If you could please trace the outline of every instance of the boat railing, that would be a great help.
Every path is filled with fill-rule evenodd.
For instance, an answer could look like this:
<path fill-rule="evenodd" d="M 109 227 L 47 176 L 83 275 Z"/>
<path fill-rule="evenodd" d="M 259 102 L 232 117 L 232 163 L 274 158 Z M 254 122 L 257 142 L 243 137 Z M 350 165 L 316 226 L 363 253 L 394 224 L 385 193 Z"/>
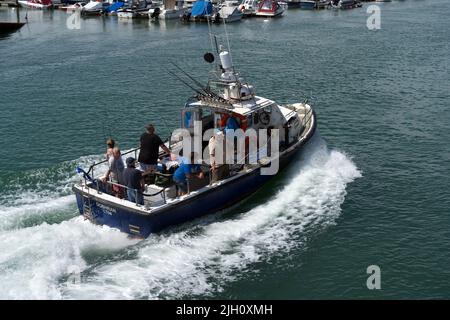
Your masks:
<path fill-rule="evenodd" d="M 98 166 L 108 162 L 108 159 L 104 159 L 104 160 L 97 162 L 96 162 L 90 166 L 87 172 L 87 174 L 92 176 L 93 179 L 95 179 L 94 170 L 95 167 L 99 167 Z M 134 157 L 136 160 L 138 150 L 140 150 L 140 147 L 138 147 L 127 151 L 126 152 L 121 154 L 121 156 L 124 156 L 129 154 L 134 153 Z"/>
<path fill-rule="evenodd" d="M 90 166 L 88 172 L 87 170 L 87 174 L 92 176 L 92 178 L 95 178 L 94 173 L 94 168 L 102 164 L 104 164 L 108 162 L 108 159 L 105 159 L 101 161 L 95 163 Z M 138 152 L 140 149 L 140 147 L 136 147 L 121 154 L 121 157 L 134 153 L 134 158 L 137 159 Z M 164 143 L 168 143 L 169 149 L 171 146 L 171 136 L 164 141 Z"/>
<path fill-rule="evenodd" d="M 309 107 L 305 112 L 305 115 L 302 120 L 302 124 L 303 128 L 306 128 L 308 124 L 309 125 L 311 121 L 313 116 L 313 112 L 312 108 Z"/>
<path fill-rule="evenodd" d="M 105 181 L 106 184 L 113 186 L 117 186 L 127 191 L 129 190 L 135 193 L 136 205 L 139 205 L 137 194 L 138 194 L 138 190 L 112 181 Z M 142 192 L 143 197 L 152 197 L 161 194 L 164 204 L 168 203 L 167 202 L 166 198 L 166 187 L 163 187 L 162 189 L 154 193 L 146 193 Z M 173 176 L 171 175 L 165 174 L 161 174 L 161 175 L 168 176 Z M 97 191 L 99 191 L 98 187 L 97 186 Z M 158 174 L 160 173 L 155 173 Z"/>
<path fill-rule="evenodd" d="M 202 163 L 200 166 L 201 168 L 205 168 L 207 170 L 203 171 L 202 169 L 203 172 L 207 171 L 208 175 L 208 185 L 212 185 L 212 168 L 210 165 Z M 190 194 L 191 190 L 191 185 L 190 180 L 192 179 L 186 178 L 187 188 L 187 194 Z"/>

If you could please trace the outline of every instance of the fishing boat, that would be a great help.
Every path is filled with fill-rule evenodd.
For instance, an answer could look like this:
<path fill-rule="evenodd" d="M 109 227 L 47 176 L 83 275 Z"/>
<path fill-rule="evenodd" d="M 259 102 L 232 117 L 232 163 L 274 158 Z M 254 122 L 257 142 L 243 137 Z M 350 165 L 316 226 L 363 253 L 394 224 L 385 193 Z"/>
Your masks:
<path fill-rule="evenodd" d="M 306 10 L 312 10 L 316 8 L 316 1 L 314 0 L 301 0 L 299 6 L 300 4 L 300 8 Z"/>
<path fill-rule="evenodd" d="M 111 193 L 111 186 L 117 186 L 132 194 L 138 191 L 101 178 L 101 168 L 108 160 L 104 160 L 93 164 L 87 169 L 77 167 L 81 180 L 73 186 L 80 214 L 93 223 L 113 227 L 131 235 L 144 238 L 165 228 L 228 208 L 254 193 L 287 166 L 314 134 L 316 127 L 316 116 L 311 106 L 305 102 L 289 104 L 280 104 L 270 99 L 256 95 L 254 87 L 244 80 L 234 67 L 229 50 L 219 46 L 215 54 L 206 53 L 204 59 L 211 64 L 218 60 L 211 79 L 204 85 L 179 68 L 184 76 L 171 73 L 194 91 L 195 95 L 188 99 L 181 111 L 181 128 L 174 131 L 171 137 L 165 144 L 170 150 L 171 155 L 167 155 L 160 147 L 159 156 L 158 171 L 151 171 L 153 176 L 150 180 L 146 181 L 141 203 L 117 197 Z M 180 195 L 177 191 L 178 187 L 173 180 L 173 174 L 169 169 L 181 165 L 180 150 L 192 146 L 192 137 L 195 151 L 197 138 L 201 140 L 197 144 L 199 155 L 209 154 L 206 149 L 202 152 L 201 148 L 212 134 L 217 140 L 224 132 L 222 126 L 232 118 L 238 131 L 226 131 L 226 136 L 230 135 L 231 147 L 222 149 L 232 160 L 223 163 L 222 168 L 226 168 L 220 178 L 214 179 L 209 158 L 192 159 L 202 170 L 198 178 L 187 177 L 186 193 Z M 139 152 L 139 147 L 122 153 L 122 157 L 127 157 L 127 164 L 133 164 Z M 238 132 L 241 134 L 237 144 L 242 147 L 236 147 L 234 142 Z M 209 131 L 210 136 L 205 137 Z"/>
<path fill-rule="evenodd" d="M 255 16 L 262 17 L 277 17 L 282 15 L 285 10 L 277 1 L 273 0 L 263 0 L 258 4 L 258 8 L 256 9 Z"/>
<path fill-rule="evenodd" d="M 161 6 L 149 9 L 148 14 L 150 18 L 165 20 L 178 19 L 187 11 L 187 7 L 184 7 L 184 1 L 168 0 L 164 0 Z"/>
<path fill-rule="evenodd" d="M 18 3 L 23 7 L 33 9 L 37 9 L 44 10 L 51 9 L 53 5 L 52 0 L 19 0 Z"/>
<path fill-rule="evenodd" d="M 227 23 L 239 21 L 242 19 L 243 15 L 242 11 L 239 8 L 239 1 L 233 0 L 227 0 L 218 5 L 218 11 L 214 18 L 214 20 L 220 20 L 216 22 L 224 21 Z"/>

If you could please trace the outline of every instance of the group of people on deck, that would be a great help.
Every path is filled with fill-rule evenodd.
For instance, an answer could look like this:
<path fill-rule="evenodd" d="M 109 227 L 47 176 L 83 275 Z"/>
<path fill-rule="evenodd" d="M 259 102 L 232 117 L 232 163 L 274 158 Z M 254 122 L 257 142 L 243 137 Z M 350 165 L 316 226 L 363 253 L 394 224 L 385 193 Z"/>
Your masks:
<path fill-rule="evenodd" d="M 132 157 L 126 158 L 126 168 L 122 159 L 121 152 L 119 148 L 115 146 L 115 142 L 112 138 L 107 140 L 107 145 L 106 158 L 108 162 L 108 170 L 101 180 L 104 182 L 109 181 L 112 186 L 112 193 L 119 198 L 125 198 L 132 202 L 143 205 L 144 203 L 143 193 L 145 188 L 144 176 L 149 173 L 156 171 L 158 166 L 159 152 L 159 147 L 167 154 L 171 154 L 170 150 L 155 132 L 154 126 L 150 124 L 146 126 L 146 131 L 140 136 L 140 152 L 137 160 Z M 195 154 L 191 153 L 189 161 L 185 158 L 181 162 L 173 175 L 173 179 L 178 187 L 178 195 L 185 195 L 188 191 L 187 180 L 195 176 L 202 179 L 204 175 L 199 165 L 194 163 Z M 139 161 L 139 170 L 136 166 L 136 161 Z M 127 187 L 125 192 L 123 186 Z"/>
<path fill-rule="evenodd" d="M 143 194 L 145 187 L 145 176 L 158 170 L 159 151 L 160 147 L 167 155 L 171 155 L 171 151 L 156 133 L 153 124 L 146 125 L 146 131 L 140 136 L 140 151 L 138 159 L 131 157 L 126 158 L 126 168 L 122 158 L 121 151 L 115 144 L 114 139 L 107 139 L 107 145 L 106 158 L 108 162 L 108 170 L 101 180 L 104 182 L 109 181 L 112 187 L 112 192 L 116 197 L 140 204 L 144 204 L 144 199 Z M 221 180 L 229 176 L 229 166 L 225 164 L 225 151 L 219 154 L 215 151 L 220 147 L 222 151 L 226 149 L 224 135 L 230 129 L 234 130 L 240 126 L 233 117 L 227 117 L 223 123 L 217 122 L 214 135 L 210 139 L 208 144 L 209 150 L 211 170 L 211 178 L 212 182 Z M 189 193 L 188 179 L 195 177 L 203 179 L 204 175 L 199 164 L 195 164 L 195 152 L 185 157 L 180 157 L 178 167 L 173 174 L 173 180 L 177 186 L 177 195 L 180 196 Z M 135 167 L 137 160 L 139 163 L 139 169 Z M 222 147 L 218 143 L 223 143 Z M 219 160 L 219 156 L 224 158 Z"/>

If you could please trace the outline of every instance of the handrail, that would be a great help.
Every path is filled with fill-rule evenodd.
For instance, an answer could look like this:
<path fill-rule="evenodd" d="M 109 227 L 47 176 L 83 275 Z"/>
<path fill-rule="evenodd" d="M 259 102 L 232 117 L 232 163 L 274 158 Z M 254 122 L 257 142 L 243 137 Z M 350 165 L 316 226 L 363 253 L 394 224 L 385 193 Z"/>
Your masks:
<path fill-rule="evenodd" d="M 89 175 L 92 171 L 93 172 L 94 167 L 95 167 L 101 164 L 108 162 L 108 161 L 109 160 L 105 159 L 101 161 L 93 164 L 90 166 L 88 171 L 87 172 Z M 140 147 L 139 147 L 132 149 L 120 155 L 123 156 L 129 154 L 138 150 L 140 150 Z"/>
<path fill-rule="evenodd" d="M 303 127 L 306 127 L 307 123 L 308 125 L 309 123 L 312 119 L 313 113 L 312 108 L 308 108 L 310 109 L 305 113 L 305 117 L 302 119 L 302 123 Z M 307 121 L 306 119 L 307 117 Z"/>
<path fill-rule="evenodd" d="M 143 197 L 144 196 L 150 197 L 158 195 L 164 192 L 163 197 L 164 203 L 166 203 L 166 196 L 165 194 L 166 188 L 164 188 L 159 191 L 155 193 L 150 194 L 148 193 L 142 193 Z M 121 184 L 110 181 L 105 181 L 106 184 L 115 185 L 124 188 L 124 189 L 134 191 L 135 193 L 139 190 L 131 188 Z"/>

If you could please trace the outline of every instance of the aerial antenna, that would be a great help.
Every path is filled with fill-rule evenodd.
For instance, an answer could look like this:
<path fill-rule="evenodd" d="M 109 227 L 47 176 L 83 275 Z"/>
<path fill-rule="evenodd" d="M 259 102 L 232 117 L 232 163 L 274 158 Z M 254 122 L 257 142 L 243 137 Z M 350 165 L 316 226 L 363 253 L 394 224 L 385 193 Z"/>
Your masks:
<path fill-rule="evenodd" d="M 229 39 L 228 33 L 227 31 L 225 19 L 223 19 L 223 23 L 226 37 L 228 50 L 230 56 L 230 60 L 233 67 L 233 71 L 234 69 L 234 65 L 232 59 L 231 49 Z"/>
<path fill-rule="evenodd" d="M 213 36 L 211 28 L 210 19 L 209 20 L 209 15 L 206 15 L 208 27 L 209 36 L 211 44 L 211 49 L 214 50 L 213 41 Z M 203 9 L 206 9 L 207 5 L 205 0 L 205 8 Z"/>

